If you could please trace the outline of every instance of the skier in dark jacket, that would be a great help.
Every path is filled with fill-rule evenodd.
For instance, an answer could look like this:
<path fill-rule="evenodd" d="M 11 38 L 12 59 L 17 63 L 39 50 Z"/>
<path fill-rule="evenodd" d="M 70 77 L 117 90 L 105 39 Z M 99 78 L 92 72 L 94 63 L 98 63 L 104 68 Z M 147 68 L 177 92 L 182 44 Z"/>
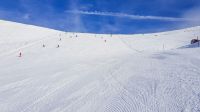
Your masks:
<path fill-rule="evenodd" d="M 22 53 L 20 51 L 19 56 L 20 57 L 22 57 Z"/>

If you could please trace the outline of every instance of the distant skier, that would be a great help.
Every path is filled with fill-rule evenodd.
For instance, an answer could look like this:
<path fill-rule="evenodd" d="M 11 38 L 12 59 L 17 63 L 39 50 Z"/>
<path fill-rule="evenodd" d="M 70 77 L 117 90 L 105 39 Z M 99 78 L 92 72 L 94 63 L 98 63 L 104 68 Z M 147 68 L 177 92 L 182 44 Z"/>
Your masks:
<path fill-rule="evenodd" d="M 22 53 L 20 51 L 19 56 L 20 57 L 22 57 Z"/>
<path fill-rule="evenodd" d="M 104 40 L 105 44 L 107 41 L 108 40 Z"/>
<path fill-rule="evenodd" d="M 56 47 L 59 48 L 61 46 L 59 45 Z"/>
<path fill-rule="evenodd" d="M 59 40 L 61 41 L 63 39 L 60 38 Z"/>
<path fill-rule="evenodd" d="M 44 45 L 43 43 L 43 47 L 47 47 Z"/>

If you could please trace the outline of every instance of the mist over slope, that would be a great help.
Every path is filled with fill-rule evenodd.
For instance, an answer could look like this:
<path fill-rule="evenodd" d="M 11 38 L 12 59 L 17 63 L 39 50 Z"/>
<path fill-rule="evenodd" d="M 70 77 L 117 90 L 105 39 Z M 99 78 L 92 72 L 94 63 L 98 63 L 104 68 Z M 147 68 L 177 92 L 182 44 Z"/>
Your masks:
<path fill-rule="evenodd" d="M 124 35 L 95 34 L 64 32 L 38 27 L 0 20 L 0 110 L 2 112 L 79 112 L 143 112 L 198 112 L 200 109 L 200 56 L 200 50 L 196 44 L 189 46 L 191 39 L 195 38 L 200 35 L 200 27 L 196 27 L 173 31 L 150 34 Z M 21 51 L 21 57 L 18 56 Z"/>

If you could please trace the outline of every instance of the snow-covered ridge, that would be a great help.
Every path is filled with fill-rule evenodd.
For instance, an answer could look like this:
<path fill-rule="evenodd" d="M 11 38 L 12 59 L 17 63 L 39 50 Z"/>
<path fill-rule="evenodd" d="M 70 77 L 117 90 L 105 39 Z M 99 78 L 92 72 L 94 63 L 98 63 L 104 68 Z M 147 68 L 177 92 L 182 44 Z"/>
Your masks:
<path fill-rule="evenodd" d="M 0 108 L 0 112 L 198 112 L 200 109 L 200 57 L 200 53 L 197 44 L 189 45 L 191 40 L 200 35 L 200 27 L 195 27 L 173 31 L 150 34 L 124 35 L 94 34 L 83 33 L 63 32 L 50 29 L 0 20 Z M 21 51 L 21 56 L 18 55 Z"/>
<path fill-rule="evenodd" d="M 191 39 L 195 38 L 200 35 L 200 27 L 196 27 L 173 31 L 159 33 L 147 34 L 125 35 L 93 34 L 81 33 L 77 33 L 63 32 L 35 26 L 22 24 L 13 22 L 4 21 L 0 20 L 0 29 L 1 33 L 0 34 L 1 40 L 0 42 L 1 46 L 6 47 L 1 49 L 0 48 L 0 52 L 8 51 L 9 47 L 12 49 L 13 48 L 19 48 L 28 44 L 35 43 L 33 42 L 41 41 L 45 43 L 45 39 L 61 38 L 65 38 L 76 37 L 80 38 L 80 42 L 88 40 L 91 41 L 88 45 L 92 45 L 95 41 L 95 45 L 96 47 L 99 39 L 100 37 L 101 39 L 100 40 L 104 41 L 108 41 L 113 42 L 109 40 L 117 41 L 124 44 L 123 46 L 129 47 L 129 49 L 137 51 L 157 51 L 173 49 L 189 44 Z M 119 44 L 114 42 L 114 44 L 118 45 Z"/>

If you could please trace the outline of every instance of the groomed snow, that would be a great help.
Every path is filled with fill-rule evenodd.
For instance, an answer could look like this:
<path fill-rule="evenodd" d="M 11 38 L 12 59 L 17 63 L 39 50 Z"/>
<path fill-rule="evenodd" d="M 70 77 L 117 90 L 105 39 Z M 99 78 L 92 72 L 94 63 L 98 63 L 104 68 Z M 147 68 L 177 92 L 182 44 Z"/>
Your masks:
<path fill-rule="evenodd" d="M 200 27 L 196 27 L 173 31 L 150 34 L 124 35 L 111 35 L 63 32 L 39 27 L 0 20 L 0 108 L 0 112 L 200 112 L 200 49 L 197 44 L 190 46 L 190 40 L 200 35 Z M 21 51 L 23 57 L 18 57 Z M 61 47 L 57 48 L 58 44 Z M 45 47 L 42 47 L 44 43 Z"/>

